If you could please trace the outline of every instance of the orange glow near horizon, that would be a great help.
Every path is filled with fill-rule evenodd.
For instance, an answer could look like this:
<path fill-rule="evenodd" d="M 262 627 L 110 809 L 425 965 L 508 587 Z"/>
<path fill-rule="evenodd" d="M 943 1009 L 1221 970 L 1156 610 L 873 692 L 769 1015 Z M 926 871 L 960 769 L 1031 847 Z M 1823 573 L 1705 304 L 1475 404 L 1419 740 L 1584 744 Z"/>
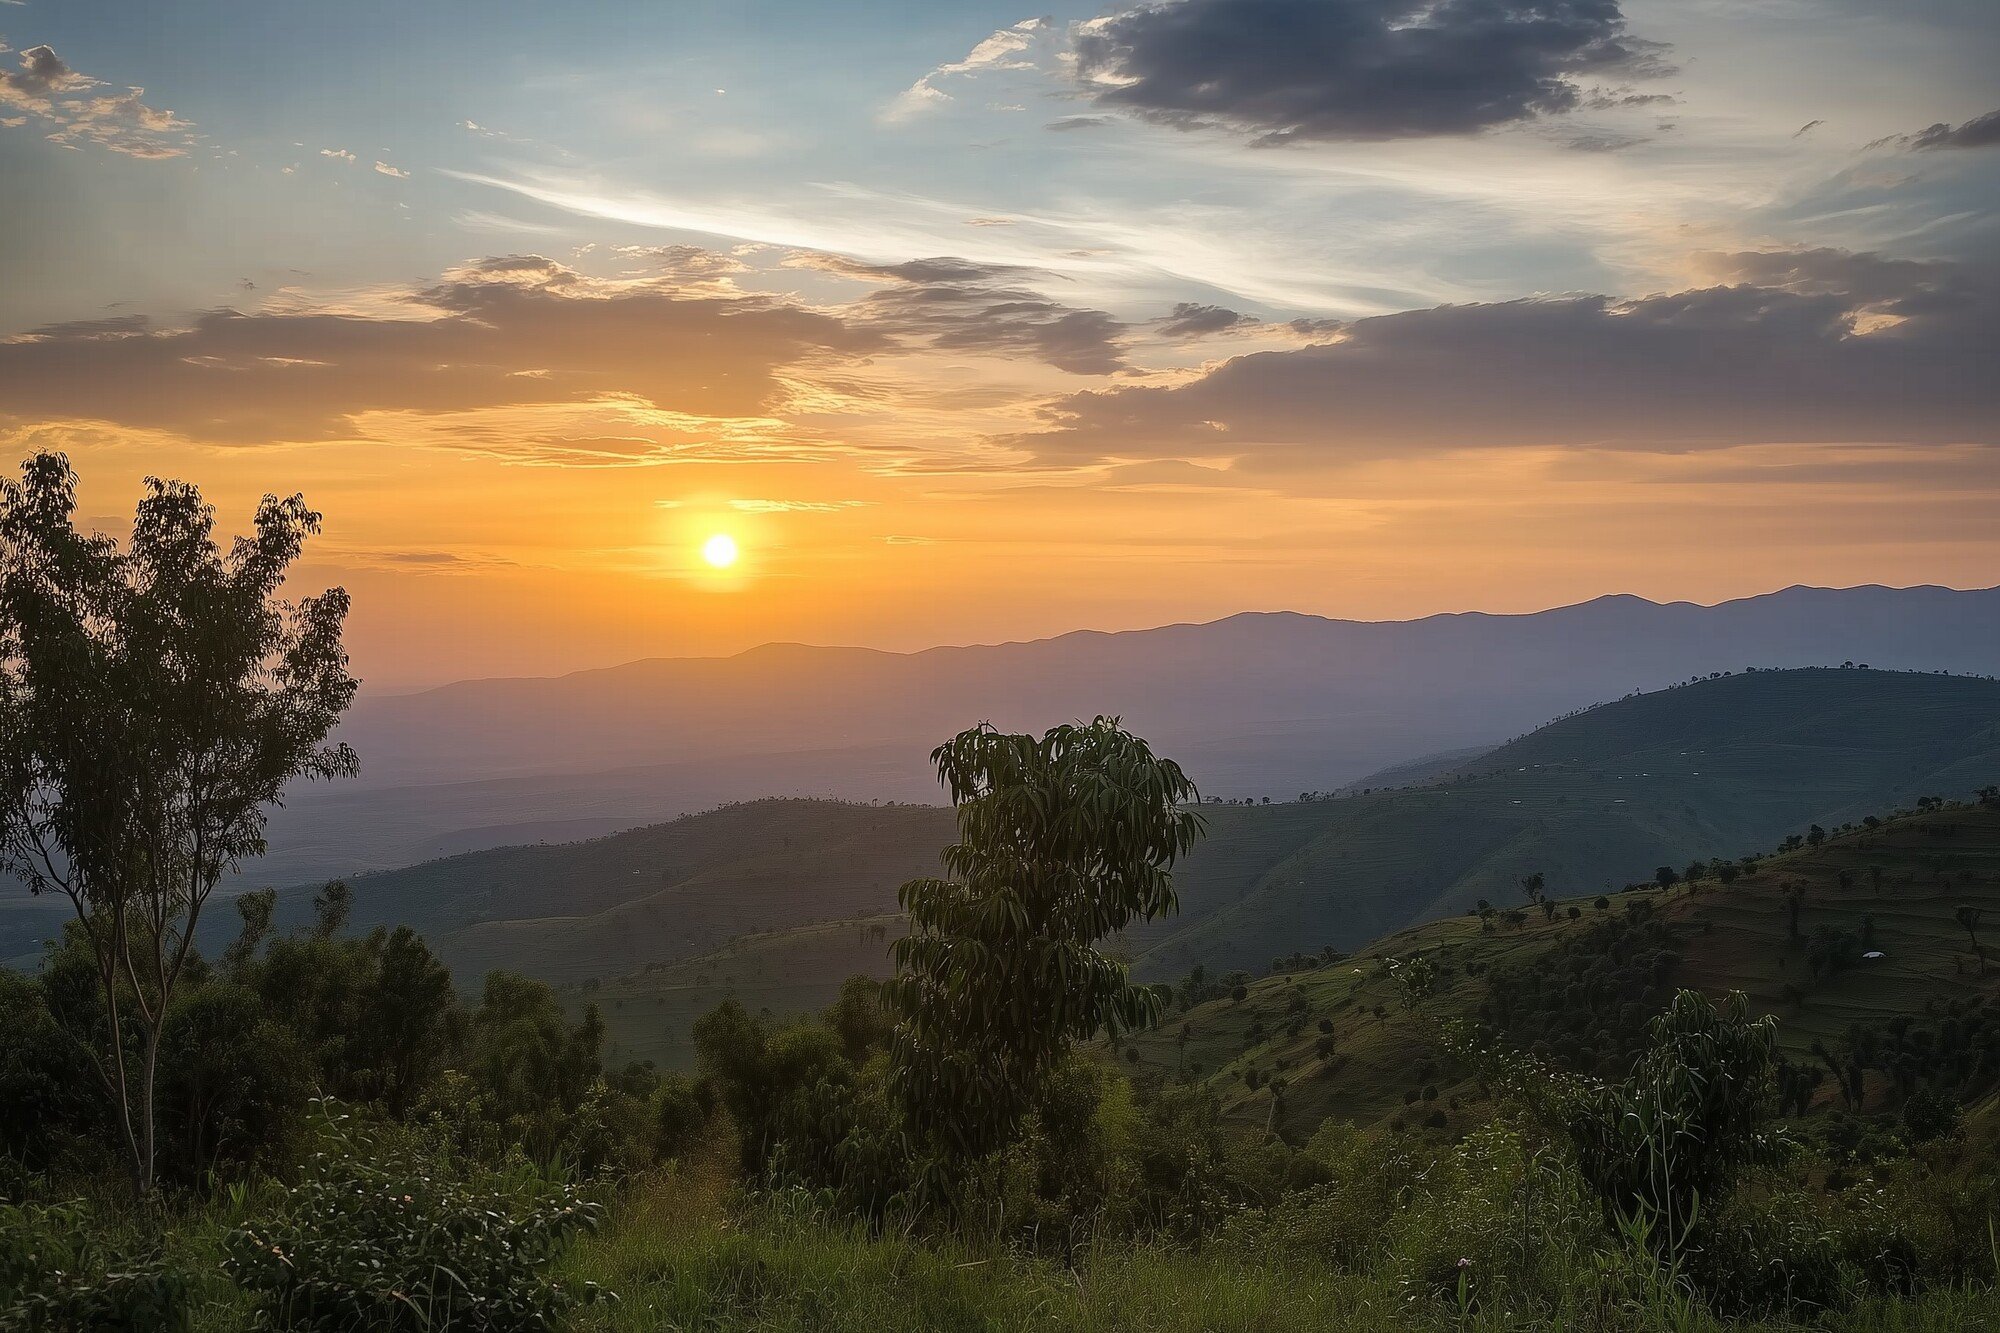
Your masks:
<path fill-rule="evenodd" d="M 297 592 L 339 582 L 355 597 L 349 636 L 356 667 L 372 689 L 403 689 L 464 677 L 552 674 L 646 657 L 726 654 L 775 640 L 897 649 L 1041 637 L 1080 628 L 1123 629 L 1278 608 L 1361 619 L 1401 619 L 1454 610 L 1530 611 L 1611 592 L 1711 602 L 1799 583 L 1992 583 L 1991 499 L 1911 488 L 1897 506 L 1882 504 L 1880 486 L 1813 481 L 1748 487 L 1732 479 L 1798 451 L 1757 447 L 1689 457 L 1609 454 L 1562 458 L 1511 450 L 1347 468 L 1286 494 L 1221 473 L 1210 487 L 1130 486 L 1090 473 L 1049 484 L 877 474 L 850 462 L 652 469 L 526 468 L 464 455 L 347 444 L 272 451 L 72 446 L 86 519 L 122 537 L 145 473 L 193 479 L 217 506 L 220 531 L 241 531 L 262 491 L 300 489 L 326 519 L 296 579 Z M 715 568 L 702 549 L 726 525 L 740 552 L 733 567 Z"/>

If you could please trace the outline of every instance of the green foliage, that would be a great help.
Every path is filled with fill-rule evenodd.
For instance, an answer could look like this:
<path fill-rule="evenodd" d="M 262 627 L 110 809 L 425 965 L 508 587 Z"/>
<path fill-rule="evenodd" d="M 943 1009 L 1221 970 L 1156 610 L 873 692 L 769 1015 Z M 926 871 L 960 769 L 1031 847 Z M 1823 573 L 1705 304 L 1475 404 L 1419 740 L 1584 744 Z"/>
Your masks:
<path fill-rule="evenodd" d="M 573 1127 L 569 1121 L 584 1104 L 601 1075 L 602 1022 L 593 1008 L 573 1027 L 551 989 L 544 983 L 502 972 L 488 975 L 479 1008 L 472 1020 L 468 1070 L 482 1100 L 484 1114 L 501 1127 L 505 1141 L 520 1144 L 536 1160 L 549 1160 Z"/>
<path fill-rule="evenodd" d="M 792 1187 L 820 1193 L 849 1215 L 883 1219 L 910 1187 L 910 1162 L 904 1139 L 884 1088 L 879 1062 L 860 1070 L 844 1055 L 842 1039 L 826 1025 L 805 1024 L 777 1027 L 729 1002 L 697 1022 L 694 1037 L 704 1082 L 712 1087 L 737 1130 L 742 1174 L 750 1182 L 768 1187 Z"/>
<path fill-rule="evenodd" d="M 1651 1044 L 1627 1080 L 1583 1087 L 1572 1096 L 1560 1114 L 1583 1173 L 1611 1220 L 1645 1227 L 1652 1242 L 1672 1257 L 1687 1245 L 1703 1209 L 1714 1210 L 1727 1200 L 1744 1167 L 1775 1159 L 1783 1145 L 1766 1127 L 1774 1112 L 1775 1024 L 1770 1018 L 1751 1020 L 1744 996 L 1733 992 L 1719 1007 L 1697 992 L 1681 991 L 1651 1025 Z"/>
<path fill-rule="evenodd" d="M 355 694 L 340 638 L 348 602 L 339 588 L 292 604 L 279 599 L 284 579 L 320 520 L 299 498 L 264 497 L 253 532 L 224 551 L 214 535 L 214 513 L 192 486 L 149 478 L 127 545 L 75 526 L 77 479 L 64 456 L 44 452 L 24 462 L 20 481 L 0 484 L 0 862 L 37 893 L 62 893 L 82 926 L 104 1006 L 103 1038 L 92 1049 L 136 1187 L 149 1190 L 156 1170 L 155 1095 L 163 1040 L 203 907 L 223 874 L 264 849 L 265 812 L 295 777 L 351 774 L 356 757 L 325 740 Z"/>
<path fill-rule="evenodd" d="M 1201 817 L 1179 807 L 1197 794 L 1180 769 L 1109 718 L 1086 725 L 1056 727 L 1040 738 L 975 727 L 940 747 L 932 757 L 957 809 L 960 840 L 943 854 L 950 879 L 912 881 L 899 894 L 912 931 L 893 948 L 898 970 L 886 993 L 899 1022 L 891 1054 L 891 1088 L 915 1132 L 951 1158 L 978 1158 L 1007 1142 L 1038 1097 L 1048 1074 L 1074 1040 L 1153 1023 L 1163 1007 L 1160 993 L 1130 985 L 1125 965 L 1097 951 L 1096 942 L 1136 920 L 1149 920 L 1175 909 L 1171 868 L 1195 846 Z"/>
<path fill-rule="evenodd" d="M 49 1009 L 42 982 L 0 970 L 0 1154 L 30 1169 L 43 1170 L 71 1155 L 78 1147 L 102 1136 L 105 1129 L 103 1097 L 83 1047 L 59 1026 Z"/>
<path fill-rule="evenodd" d="M 225 1242 L 227 1273 L 254 1299 L 261 1325 L 274 1329 L 340 1333 L 363 1328 L 388 1333 L 449 1328 L 504 1333 L 546 1330 L 600 1294 L 593 1286 L 562 1284 L 549 1269 L 566 1238 L 599 1222 L 603 1209 L 572 1189 L 520 1167 L 504 1173 L 462 1174 L 446 1162 L 357 1132 L 312 1158 L 298 1183 L 286 1190 L 272 1215 L 231 1231 Z"/>
<path fill-rule="evenodd" d="M 1479 1017 L 1509 1044 L 1575 1072 L 1607 1076 L 1623 1072 L 1647 1040 L 1648 1023 L 1672 993 L 1671 980 L 1680 955 L 1667 924 L 1651 917 L 1619 915 L 1597 920 L 1528 960 L 1493 968 Z"/>
<path fill-rule="evenodd" d="M 468 1020 L 457 1002 L 450 973 L 411 929 L 376 930 L 360 938 L 336 938 L 323 913 L 319 927 L 309 934 L 274 940 L 260 958 L 255 953 L 256 931 L 247 917 L 245 935 L 231 948 L 229 973 L 256 992 L 269 1012 L 283 1016 L 297 1034 L 320 1091 L 354 1103 L 380 1103 L 391 1115 L 405 1116 L 460 1051 L 467 1037 Z"/>
<path fill-rule="evenodd" d="M 160 1044 L 162 1074 L 158 1087 L 161 1142 L 171 1148 L 162 1164 L 162 1176 L 185 1183 L 196 1182 L 218 1167 L 281 1162 L 313 1089 L 300 1045 L 293 1033 L 247 988 L 229 982 L 207 981 L 177 996 Z"/>
<path fill-rule="evenodd" d="M 661 1079 L 655 1093 L 654 1108 L 654 1154 L 658 1160 L 672 1160 L 682 1156 L 693 1147 L 700 1133 L 707 1127 L 714 1112 L 714 1098 L 709 1083 L 676 1074 Z"/>
<path fill-rule="evenodd" d="M 117 1224 L 79 1203 L 40 1206 L 0 1203 L 0 1333 L 171 1333 L 192 1328 L 190 1285 L 185 1275 L 155 1253 L 126 1243 Z"/>

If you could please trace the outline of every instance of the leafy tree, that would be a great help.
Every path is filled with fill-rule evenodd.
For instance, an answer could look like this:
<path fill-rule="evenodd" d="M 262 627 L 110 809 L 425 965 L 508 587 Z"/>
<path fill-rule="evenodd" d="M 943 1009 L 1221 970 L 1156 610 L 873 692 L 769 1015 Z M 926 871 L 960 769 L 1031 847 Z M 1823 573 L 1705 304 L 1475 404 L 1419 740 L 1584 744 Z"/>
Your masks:
<path fill-rule="evenodd" d="M 306 1065 L 295 1037 L 247 988 L 228 982 L 210 981 L 183 990 L 176 998 L 164 1035 L 160 1102 L 161 1137 L 177 1149 L 160 1170 L 184 1181 L 195 1181 L 222 1162 L 247 1163 L 272 1157 L 288 1142 L 300 1120 L 310 1094 Z"/>
<path fill-rule="evenodd" d="M 1546 920 L 1553 922 L 1556 910 L 1556 903 L 1546 894 L 1546 880 L 1543 872 L 1536 872 L 1520 879 L 1520 885 L 1523 895 L 1530 906 L 1539 907 L 1542 911 Z"/>
<path fill-rule="evenodd" d="M 1863 950 L 1862 942 L 1852 931 L 1832 926 L 1823 926 L 1814 931 L 1806 946 L 1806 961 L 1815 980 L 1835 975 L 1857 963 Z"/>
<path fill-rule="evenodd" d="M 1977 935 L 1977 931 L 1983 915 L 1982 908 L 1970 905 L 1961 905 L 1955 909 L 1955 921 L 1968 935 L 1974 955 L 1978 959 L 1982 975 L 1986 969 L 1986 957 Z"/>
<path fill-rule="evenodd" d="M 983 724 L 940 746 L 931 757 L 956 807 L 960 840 L 943 853 L 949 878 L 912 881 L 899 892 L 912 929 L 893 947 L 898 971 L 884 992 L 899 1021 L 891 1050 L 890 1085 L 911 1126 L 949 1158 L 979 1158 L 1010 1140 L 1070 1043 L 1109 1028 L 1111 1035 L 1155 1022 L 1163 1007 L 1159 991 L 1130 984 L 1126 965 L 1097 951 L 1096 942 L 1128 925 L 1175 910 L 1171 868 L 1195 846 L 1201 817 L 1181 807 L 1199 798 L 1181 769 L 1110 718 L 1056 727 L 1042 736 L 1002 734 Z"/>
<path fill-rule="evenodd" d="M 497 970 L 486 979 L 481 1005 L 473 1019 L 470 1071 L 495 1120 L 539 1159 L 552 1155 L 568 1124 L 600 1077 L 604 1026 L 594 1005 L 588 1007 L 580 1023 L 570 1026 L 553 991 L 544 983 Z"/>
<path fill-rule="evenodd" d="M 355 692 L 340 638 L 349 599 L 340 588 L 290 604 L 278 598 L 287 572 L 320 522 L 299 496 L 263 499 L 251 535 L 222 550 L 213 534 L 213 512 L 191 485 L 149 479 L 128 544 L 75 527 L 76 477 L 63 455 L 42 453 L 25 461 L 20 481 L 0 484 L 0 860 L 38 893 L 59 892 L 69 900 L 90 950 L 104 1007 L 103 1035 L 92 1057 L 137 1189 L 150 1190 L 156 1171 L 155 1104 L 163 1036 L 203 907 L 223 873 L 264 850 L 265 812 L 295 777 L 351 774 L 356 757 L 326 739 Z"/>
<path fill-rule="evenodd" d="M 1656 868 L 1654 878 L 1655 882 L 1662 891 L 1672 888 L 1680 879 L 1679 872 L 1672 866 L 1664 865 Z"/>
<path fill-rule="evenodd" d="M 458 1003 L 450 973 L 411 928 L 378 929 L 359 939 L 337 939 L 327 929 L 337 913 L 323 910 L 310 933 L 274 940 L 260 958 L 254 954 L 254 921 L 246 916 L 246 934 L 227 950 L 225 974 L 256 992 L 266 1009 L 294 1031 L 321 1090 L 349 1101 L 378 1103 L 393 1116 L 403 1117 L 463 1051 L 469 1023 Z M 323 889 L 318 902 L 331 902 Z"/>
<path fill-rule="evenodd" d="M 837 1000 L 826 1011 L 825 1022 L 839 1040 L 843 1054 L 856 1067 L 866 1062 L 872 1052 L 886 1047 L 893 1033 L 893 1025 L 882 1003 L 882 985 L 870 977 L 855 975 L 843 982 Z"/>

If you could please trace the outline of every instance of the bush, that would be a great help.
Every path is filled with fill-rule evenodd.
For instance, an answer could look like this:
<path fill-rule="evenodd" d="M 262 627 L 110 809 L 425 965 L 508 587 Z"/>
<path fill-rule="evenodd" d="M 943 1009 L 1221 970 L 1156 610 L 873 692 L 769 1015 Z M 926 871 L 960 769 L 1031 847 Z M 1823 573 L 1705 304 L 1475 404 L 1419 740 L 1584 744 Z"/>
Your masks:
<path fill-rule="evenodd" d="M 654 1150 L 657 1158 L 664 1161 L 681 1157 L 693 1147 L 699 1136 L 708 1127 L 714 1108 L 714 1095 L 707 1084 L 681 1074 L 670 1074 L 661 1079 L 655 1094 L 655 1129 Z"/>
<path fill-rule="evenodd" d="M 0 1203 L 0 1329 L 12 1333 L 119 1333 L 129 1330 L 170 1332 L 192 1328 L 188 1278 L 153 1255 L 126 1248 L 112 1238 L 116 1234 L 80 1203 L 43 1207 Z"/>
<path fill-rule="evenodd" d="M 271 1219 L 238 1228 L 227 1235 L 225 1269 L 254 1300 L 264 1327 L 291 1330 L 427 1330 L 447 1327 L 489 1333 L 547 1329 L 601 1294 L 592 1285 L 573 1290 L 553 1281 L 546 1269 L 568 1235 L 598 1222 L 602 1210 L 569 1187 L 551 1182 L 525 1167 L 465 1179 L 419 1154 L 367 1141 L 317 1155 Z"/>

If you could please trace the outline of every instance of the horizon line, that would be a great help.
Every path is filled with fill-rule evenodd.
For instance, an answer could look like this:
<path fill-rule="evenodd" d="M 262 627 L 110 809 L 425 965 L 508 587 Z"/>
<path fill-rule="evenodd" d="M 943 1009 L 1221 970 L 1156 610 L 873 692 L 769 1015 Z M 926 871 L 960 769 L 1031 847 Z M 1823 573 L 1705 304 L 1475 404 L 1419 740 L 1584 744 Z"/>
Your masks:
<path fill-rule="evenodd" d="M 913 658 L 932 653 L 1025 647 L 1083 637 L 1117 637 L 1183 629 L 1201 629 L 1247 619 L 1292 618 L 1332 625 L 1373 626 L 1408 626 L 1443 620 L 1470 618 L 1516 620 L 1576 610 L 1608 602 L 1637 603 L 1660 609 L 1683 607 L 1711 610 L 1797 593 L 1938 592 L 1969 594 L 2000 592 L 2000 584 L 1966 588 L 1936 583 L 1897 585 L 1875 583 L 1835 586 L 1795 583 L 1771 590 L 1708 602 L 1683 599 L 1660 601 L 1635 593 L 1612 592 L 1529 611 L 1501 612 L 1472 609 L 1436 612 L 1420 616 L 1370 619 L 1334 616 L 1286 608 L 1241 610 L 1205 620 L 1181 620 L 1121 629 L 1081 627 L 1030 638 L 938 644 L 910 650 L 886 649 L 863 644 L 822 644 L 791 640 L 768 640 L 731 653 L 648 656 L 543 675 L 467 676 L 414 687 L 388 688 L 373 693 L 376 698 L 409 698 L 466 685 L 563 680 L 659 663 L 731 661 L 774 650 L 793 649 L 819 652 L 864 653 L 895 658 Z"/>

